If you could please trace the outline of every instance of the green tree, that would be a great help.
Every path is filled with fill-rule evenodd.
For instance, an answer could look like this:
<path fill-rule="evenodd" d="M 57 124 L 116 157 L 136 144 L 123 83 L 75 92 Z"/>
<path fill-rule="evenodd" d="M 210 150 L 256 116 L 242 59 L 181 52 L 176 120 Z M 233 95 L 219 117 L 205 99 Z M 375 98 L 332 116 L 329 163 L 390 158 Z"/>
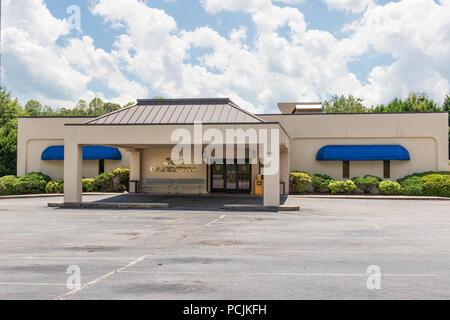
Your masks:
<path fill-rule="evenodd" d="M 449 136 L 449 160 L 450 158 L 450 94 L 447 94 L 443 104 L 443 110 L 449 113 L 449 132 L 448 130 Z"/>
<path fill-rule="evenodd" d="M 100 98 L 93 98 L 89 104 L 89 112 L 88 110 L 89 115 L 100 115 L 104 114 L 104 109 L 103 111 L 104 103 Z"/>
<path fill-rule="evenodd" d="M 17 100 L 12 98 L 10 93 L 6 91 L 3 87 L 0 87 L 0 164 L 0 176 L 9 175 L 16 175 L 17 149 L 17 116 L 23 114 L 23 110 Z"/>
<path fill-rule="evenodd" d="M 0 127 L 4 126 L 12 121 L 15 121 L 18 115 L 22 113 L 22 109 L 17 99 L 12 98 L 10 93 L 6 91 L 7 90 L 0 86 Z"/>
<path fill-rule="evenodd" d="M 117 110 L 121 109 L 121 106 L 118 104 L 107 102 L 108 103 L 104 103 L 103 108 L 103 113 L 108 113 L 113 112 Z"/>
<path fill-rule="evenodd" d="M 450 113 L 450 93 L 448 94 L 447 94 L 443 104 L 443 110 Z"/>
<path fill-rule="evenodd" d="M 0 151 L 1 149 L 0 158 L 0 177 L 8 175 L 16 175 L 17 171 L 17 125 L 16 121 L 15 121 L 0 127 Z"/>
<path fill-rule="evenodd" d="M 391 102 L 387 105 L 380 105 L 370 110 L 370 112 L 392 112 L 390 113 L 399 112 L 437 112 L 443 110 L 425 93 L 411 92 L 408 97 L 404 100 L 396 98 Z"/>
<path fill-rule="evenodd" d="M 363 104 L 363 100 L 359 98 L 355 98 L 352 94 L 347 97 L 343 95 L 339 96 L 337 95 L 333 95 L 330 100 L 325 100 L 324 104 L 326 113 L 367 113 L 367 108 Z"/>
<path fill-rule="evenodd" d="M 42 106 L 38 101 L 34 100 L 30 100 L 25 104 L 24 109 L 24 110 L 27 115 L 34 116 L 40 116 L 42 113 Z"/>

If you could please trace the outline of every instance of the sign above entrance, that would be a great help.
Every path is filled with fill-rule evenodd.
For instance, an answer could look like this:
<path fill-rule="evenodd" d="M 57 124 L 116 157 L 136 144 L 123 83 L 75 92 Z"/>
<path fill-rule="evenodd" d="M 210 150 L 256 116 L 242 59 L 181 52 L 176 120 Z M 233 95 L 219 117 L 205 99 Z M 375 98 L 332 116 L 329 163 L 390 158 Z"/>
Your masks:
<path fill-rule="evenodd" d="M 198 173 L 199 171 L 198 167 L 194 166 L 185 166 L 175 165 L 171 158 L 166 158 L 166 161 L 163 162 L 163 166 L 154 167 L 156 166 L 154 166 L 150 167 L 150 172 L 153 173 Z"/>

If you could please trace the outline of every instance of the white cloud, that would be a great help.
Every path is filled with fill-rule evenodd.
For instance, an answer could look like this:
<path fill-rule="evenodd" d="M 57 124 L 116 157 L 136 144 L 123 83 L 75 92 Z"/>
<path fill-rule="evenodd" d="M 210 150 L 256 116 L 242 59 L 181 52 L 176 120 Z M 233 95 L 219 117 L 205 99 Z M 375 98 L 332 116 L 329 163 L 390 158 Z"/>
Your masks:
<path fill-rule="evenodd" d="M 101 92 L 95 93 L 87 90 L 88 83 L 94 80 L 99 81 L 108 89 L 117 92 L 115 100 L 127 101 L 146 96 L 149 89 L 169 98 L 184 97 L 231 97 L 248 110 L 256 112 L 276 112 L 276 102 L 294 100 L 320 100 L 332 94 L 352 94 L 362 97 L 369 104 L 384 103 L 397 96 L 405 96 L 412 90 L 425 90 L 440 102 L 450 87 L 450 49 L 448 45 L 450 38 L 450 0 L 443 0 L 440 5 L 432 0 L 405 0 L 384 5 L 362 5 L 364 14 L 356 21 L 344 27 L 346 37 L 339 39 L 329 32 L 308 28 L 302 12 L 296 8 L 279 6 L 269 0 L 200 0 L 206 11 L 212 14 L 222 11 L 243 11 L 248 13 L 256 29 L 250 38 L 247 26 L 237 26 L 226 36 L 207 26 L 191 30 L 180 29 L 174 18 L 162 10 L 151 7 L 151 3 L 135 0 L 127 0 L 126 5 L 116 0 L 98 0 L 93 4 L 92 12 L 102 17 L 120 32 L 110 53 L 97 48 L 91 38 L 71 39 L 65 48 L 58 46 L 55 41 L 68 33 L 64 22 L 51 16 L 42 1 L 16 0 L 7 2 L 6 8 L 15 14 L 8 14 L 10 22 L 6 24 L 5 54 L 9 61 L 5 71 L 9 86 L 23 95 L 49 101 L 74 101 L 81 97 L 102 96 Z M 349 62 L 362 57 L 369 52 L 393 56 L 394 62 L 387 65 L 374 66 L 366 81 L 362 82 L 348 69 Z M 20 9 L 30 1 L 36 4 L 39 14 Z M 191 54 L 193 49 L 203 49 L 204 54 L 198 57 Z M 40 29 L 48 30 L 47 34 L 35 34 Z M 125 74 L 130 75 L 139 81 L 130 81 Z M 339 3 L 354 3 L 350 0 Z"/>
<path fill-rule="evenodd" d="M 329 9 L 333 10 L 346 11 L 354 13 L 359 13 L 365 11 L 367 7 L 374 4 L 376 2 L 373 0 L 321 0 L 326 3 L 329 8 Z"/>
<path fill-rule="evenodd" d="M 395 3 L 369 8 L 362 18 L 357 22 L 345 27 L 352 33 L 347 42 L 353 43 L 350 53 L 356 56 L 372 49 L 379 53 L 390 54 L 396 61 L 390 65 L 375 67 L 369 75 L 369 83 L 361 89 L 361 94 L 367 96 L 372 103 L 383 102 L 397 95 L 405 96 L 412 90 L 428 91 L 435 99 L 442 101 L 446 93 L 450 92 L 450 67 L 448 63 L 450 59 L 450 48 L 448 44 L 450 40 L 450 1 L 442 2 L 442 6 L 431 0 L 404 0 Z"/>
<path fill-rule="evenodd" d="M 200 0 L 206 11 L 213 14 L 223 10 L 230 11 L 236 11 L 255 12 L 268 6 L 271 5 L 271 0 L 249 0 L 245 1 L 239 0 Z"/>
<path fill-rule="evenodd" d="M 103 93 L 88 90 L 89 83 L 93 80 L 103 81 L 109 89 L 117 92 L 117 96 L 113 100 L 124 103 L 135 99 L 134 94 L 145 95 L 147 91 L 140 85 L 128 80 L 122 75 L 114 58 L 104 51 L 95 49 L 91 38 L 84 36 L 82 40 L 74 39 L 70 40 L 68 48 L 58 45 L 58 39 L 69 36 L 70 31 L 65 20 L 57 19 L 51 14 L 42 0 L 8 0 L 3 2 L 2 51 L 3 64 L 2 71 L 2 78 L 8 89 L 18 96 L 23 103 L 30 99 L 38 99 L 41 103 L 59 107 L 72 107 L 79 98 L 90 99 L 96 96 L 103 97 Z"/>

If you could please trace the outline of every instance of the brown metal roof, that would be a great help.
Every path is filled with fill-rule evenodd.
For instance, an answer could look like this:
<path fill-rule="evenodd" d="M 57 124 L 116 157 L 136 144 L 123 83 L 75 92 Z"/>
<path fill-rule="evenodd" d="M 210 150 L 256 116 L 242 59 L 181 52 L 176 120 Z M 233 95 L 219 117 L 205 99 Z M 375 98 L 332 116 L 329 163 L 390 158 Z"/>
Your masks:
<path fill-rule="evenodd" d="M 258 117 L 244 110 L 239 107 L 229 99 L 150 99 L 146 100 L 138 100 L 137 104 L 99 117 L 84 123 L 87 124 L 102 124 L 106 125 L 129 124 L 192 124 L 196 122 L 209 123 L 260 123 L 264 121 Z"/>

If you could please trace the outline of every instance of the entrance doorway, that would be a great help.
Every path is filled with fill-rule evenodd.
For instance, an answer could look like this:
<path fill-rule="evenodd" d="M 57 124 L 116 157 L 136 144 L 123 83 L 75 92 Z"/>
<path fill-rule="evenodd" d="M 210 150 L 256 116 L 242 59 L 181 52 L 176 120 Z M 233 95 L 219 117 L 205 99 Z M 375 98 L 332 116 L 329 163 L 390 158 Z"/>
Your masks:
<path fill-rule="evenodd" d="M 215 164 L 211 165 L 211 192 L 232 193 L 244 193 L 248 194 L 251 193 L 251 165 L 247 163 L 245 164 L 237 164 L 236 160 L 234 164 L 225 164 L 225 160 L 223 164 Z"/>

